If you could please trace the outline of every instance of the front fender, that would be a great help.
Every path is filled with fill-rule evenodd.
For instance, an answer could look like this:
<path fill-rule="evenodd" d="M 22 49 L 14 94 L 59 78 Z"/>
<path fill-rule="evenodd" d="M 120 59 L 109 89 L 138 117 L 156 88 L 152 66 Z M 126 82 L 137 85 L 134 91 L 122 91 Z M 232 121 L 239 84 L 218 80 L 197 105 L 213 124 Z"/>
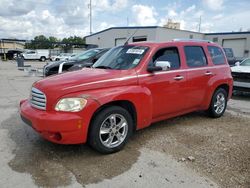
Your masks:
<path fill-rule="evenodd" d="M 98 90 L 90 91 L 85 92 L 84 96 L 85 95 L 97 101 L 101 107 L 102 106 L 112 102 L 119 101 L 127 101 L 131 102 L 134 106 L 136 110 L 137 124 L 137 129 L 140 129 L 150 125 L 152 120 L 152 99 L 150 90 L 147 89 L 149 88 L 138 86 L 123 86 L 119 87 L 114 87 L 107 89 L 108 88 Z"/>

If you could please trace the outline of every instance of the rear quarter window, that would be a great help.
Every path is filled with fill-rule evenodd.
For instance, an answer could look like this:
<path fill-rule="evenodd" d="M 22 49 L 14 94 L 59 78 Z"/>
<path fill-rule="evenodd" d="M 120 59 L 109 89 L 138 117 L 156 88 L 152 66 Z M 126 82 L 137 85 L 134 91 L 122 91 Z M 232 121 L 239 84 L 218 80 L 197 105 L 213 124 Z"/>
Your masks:
<path fill-rule="evenodd" d="M 213 63 L 214 65 L 218 65 L 225 64 L 225 57 L 223 53 L 221 48 L 214 46 L 209 46 L 207 47 Z"/>
<path fill-rule="evenodd" d="M 203 48 L 200 46 L 185 46 L 184 48 L 186 59 L 187 65 L 190 67 L 200 67 L 205 66 L 207 65 L 207 61 Z"/>

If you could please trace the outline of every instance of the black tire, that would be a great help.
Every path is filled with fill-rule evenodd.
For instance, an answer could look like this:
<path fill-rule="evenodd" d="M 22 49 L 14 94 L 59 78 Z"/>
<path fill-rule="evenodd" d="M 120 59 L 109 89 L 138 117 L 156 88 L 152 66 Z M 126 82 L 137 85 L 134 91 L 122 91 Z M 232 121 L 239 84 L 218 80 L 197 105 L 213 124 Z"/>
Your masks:
<path fill-rule="evenodd" d="M 46 59 L 43 55 L 40 59 L 43 63 Z"/>
<path fill-rule="evenodd" d="M 98 113 L 94 118 L 91 123 L 88 138 L 88 142 L 92 148 L 103 154 L 108 154 L 120 151 L 125 145 L 132 134 L 133 128 L 133 121 L 131 116 L 129 112 L 125 109 L 121 107 L 117 106 L 109 106 L 98 112 Z M 125 118 L 125 119 L 127 123 L 127 131 L 126 136 L 123 137 L 124 140 L 117 146 L 111 148 L 104 145 L 102 139 L 100 135 L 101 126 L 103 125 L 108 126 L 103 123 L 107 121 L 107 120 L 112 114 L 120 115 Z M 109 133 L 111 132 L 107 133 L 109 138 L 111 134 L 111 133 Z M 117 136 L 117 140 L 118 142 L 118 138 Z M 115 136 L 112 137 L 115 138 Z M 111 127 L 111 122 L 110 125 Z M 112 128 L 107 128 L 110 129 Z"/>
<path fill-rule="evenodd" d="M 210 106 L 208 110 L 208 114 L 210 117 L 217 118 L 221 117 L 224 113 L 226 109 L 227 105 L 227 100 L 228 94 L 225 89 L 221 88 L 218 88 L 214 93 L 210 103 Z M 223 101 L 225 102 L 221 102 L 221 104 L 224 103 L 224 107 L 219 110 L 218 111 L 218 107 L 215 107 L 217 101 L 217 97 L 219 96 L 223 96 L 225 100 Z"/>

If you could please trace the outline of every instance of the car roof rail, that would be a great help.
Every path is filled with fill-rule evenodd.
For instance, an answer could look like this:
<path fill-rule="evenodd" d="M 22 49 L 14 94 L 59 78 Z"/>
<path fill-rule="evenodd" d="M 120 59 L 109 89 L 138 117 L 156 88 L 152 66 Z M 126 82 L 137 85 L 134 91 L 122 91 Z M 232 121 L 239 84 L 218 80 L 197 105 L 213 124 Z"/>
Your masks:
<path fill-rule="evenodd" d="M 183 38 L 185 39 L 178 38 L 177 39 L 173 39 L 172 41 L 176 41 L 176 42 L 180 41 L 181 43 L 181 41 L 186 42 L 202 42 L 213 43 L 213 42 L 209 40 L 199 39 L 187 39 Z"/>

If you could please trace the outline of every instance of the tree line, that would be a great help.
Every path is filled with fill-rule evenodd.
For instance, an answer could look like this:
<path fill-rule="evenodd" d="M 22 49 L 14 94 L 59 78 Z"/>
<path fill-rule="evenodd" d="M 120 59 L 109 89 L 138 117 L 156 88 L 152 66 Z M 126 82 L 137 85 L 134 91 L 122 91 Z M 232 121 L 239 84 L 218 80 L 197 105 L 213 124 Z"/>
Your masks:
<path fill-rule="evenodd" d="M 72 47 L 76 48 L 80 48 L 85 46 L 86 45 L 85 40 L 84 38 L 76 36 L 71 36 L 67 38 L 59 39 L 53 36 L 47 37 L 43 35 L 39 35 L 39 36 L 34 37 L 34 39 L 29 42 L 25 44 L 25 48 L 28 49 L 48 49 L 61 48 L 67 50 L 67 49 L 71 49 Z"/>

